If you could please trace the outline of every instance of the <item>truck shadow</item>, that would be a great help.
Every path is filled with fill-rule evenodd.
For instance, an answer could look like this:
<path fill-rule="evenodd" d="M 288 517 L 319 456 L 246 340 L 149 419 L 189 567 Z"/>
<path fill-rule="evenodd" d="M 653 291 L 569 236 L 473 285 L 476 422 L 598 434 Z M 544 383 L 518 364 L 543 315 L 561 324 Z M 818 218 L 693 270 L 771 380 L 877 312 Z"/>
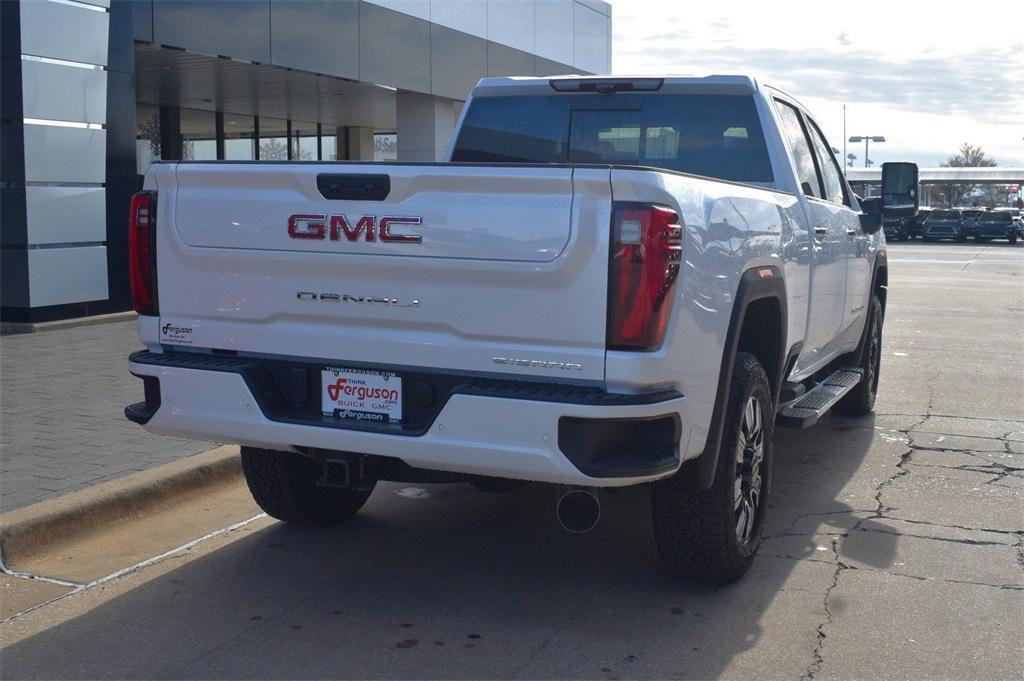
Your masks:
<path fill-rule="evenodd" d="M 735 586 L 717 588 L 678 582 L 661 571 L 652 536 L 646 487 L 607 493 L 601 523 L 592 533 L 577 537 L 560 530 L 554 517 L 555 490 L 531 484 L 506 494 L 480 494 L 463 485 L 431 486 L 412 494 L 406 485 L 381 485 L 362 514 L 342 527 L 319 532 L 274 524 L 172 570 L 76 618 L 5 649 L 4 678 L 620 678 L 798 676 L 812 663 L 818 625 L 825 621 L 823 601 L 836 569 L 829 537 L 817 534 L 822 528 L 852 526 L 877 483 L 854 477 L 876 436 L 871 418 L 852 421 L 827 420 L 811 431 L 777 431 L 774 494 L 763 548 L 752 571 Z M 874 549 L 872 563 L 891 561 L 891 552 Z"/>

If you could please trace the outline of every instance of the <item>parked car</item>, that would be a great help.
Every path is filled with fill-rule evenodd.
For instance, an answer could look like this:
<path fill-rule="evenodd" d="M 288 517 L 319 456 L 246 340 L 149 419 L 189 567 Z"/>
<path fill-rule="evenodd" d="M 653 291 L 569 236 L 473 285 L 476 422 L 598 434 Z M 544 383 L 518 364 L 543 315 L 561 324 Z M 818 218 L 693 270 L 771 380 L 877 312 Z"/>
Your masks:
<path fill-rule="evenodd" d="M 1002 207 L 995 210 L 1009 212 L 1016 225 L 1019 238 L 1024 238 L 1024 216 L 1021 209 L 1016 207 Z"/>
<path fill-rule="evenodd" d="M 914 221 L 914 216 L 886 216 L 883 221 L 883 229 L 887 240 L 900 241 L 900 242 L 908 240 L 912 235 L 912 225 Z"/>
<path fill-rule="evenodd" d="M 974 236 L 977 225 L 982 216 L 987 213 L 987 209 L 983 208 L 973 208 L 960 208 L 961 222 L 964 230 L 965 236 L 969 237 Z"/>
<path fill-rule="evenodd" d="M 943 239 L 953 239 L 960 242 L 966 241 L 967 237 L 962 221 L 960 209 L 942 209 L 932 211 L 924 223 L 923 240 L 928 241 Z"/>
<path fill-rule="evenodd" d="M 916 211 L 918 175 L 915 164 L 885 163 L 882 175 L 892 194 L 858 202 L 818 125 L 800 102 L 747 76 L 702 78 L 485 78 L 466 102 L 445 163 L 178 162 L 153 164 L 131 206 L 131 278 L 143 349 L 130 357 L 130 372 L 143 380 L 145 401 L 126 407 L 126 416 L 153 432 L 241 444 L 242 469 L 255 500 L 270 516 L 299 525 L 335 525 L 358 513 L 379 481 L 494 483 L 494 478 L 561 484 L 555 515 L 568 530 L 586 532 L 601 515 L 596 488 L 649 485 L 655 542 L 668 572 L 718 583 L 734 582 L 751 566 L 760 542 L 770 491 L 774 426 L 810 427 L 829 410 L 863 416 L 875 405 L 888 278 L 882 211 Z"/>
<path fill-rule="evenodd" d="M 1014 215 L 1008 210 L 995 210 L 982 215 L 975 229 L 975 241 L 981 242 L 993 239 L 1006 239 L 1012 244 L 1017 243 L 1019 227 Z"/>
<path fill-rule="evenodd" d="M 910 224 L 909 232 L 910 238 L 923 238 L 923 225 L 928 216 L 932 213 L 934 209 L 927 207 L 920 207 L 917 213 L 913 217 Z"/>

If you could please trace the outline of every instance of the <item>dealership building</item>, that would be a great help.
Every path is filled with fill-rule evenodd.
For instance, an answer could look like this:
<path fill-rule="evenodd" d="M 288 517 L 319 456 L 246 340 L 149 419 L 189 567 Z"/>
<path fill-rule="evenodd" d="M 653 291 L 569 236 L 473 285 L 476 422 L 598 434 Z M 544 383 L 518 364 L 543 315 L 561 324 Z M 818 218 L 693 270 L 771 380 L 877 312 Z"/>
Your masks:
<path fill-rule="evenodd" d="M 464 101 L 476 81 L 484 76 L 608 73 L 611 68 L 611 8 L 605 1 L 585 0 L 0 0 L 0 228 L 0 315 L 5 322 L 31 323 L 128 309 L 127 218 L 129 200 L 153 160 L 384 160 L 433 161 L 441 159 Z"/>

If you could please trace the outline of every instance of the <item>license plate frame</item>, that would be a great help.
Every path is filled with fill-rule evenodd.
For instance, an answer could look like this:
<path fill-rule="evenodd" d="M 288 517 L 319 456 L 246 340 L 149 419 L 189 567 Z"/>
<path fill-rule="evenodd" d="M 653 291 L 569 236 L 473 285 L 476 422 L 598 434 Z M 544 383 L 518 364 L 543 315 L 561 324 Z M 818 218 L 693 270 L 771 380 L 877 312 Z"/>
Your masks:
<path fill-rule="evenodd" d="M 394 372 L 331 366 L 321 368 L 321 415 L 344 420 L 386 424 L 402 424 L 403 413 L 404 383 L 402 376 Z"/>

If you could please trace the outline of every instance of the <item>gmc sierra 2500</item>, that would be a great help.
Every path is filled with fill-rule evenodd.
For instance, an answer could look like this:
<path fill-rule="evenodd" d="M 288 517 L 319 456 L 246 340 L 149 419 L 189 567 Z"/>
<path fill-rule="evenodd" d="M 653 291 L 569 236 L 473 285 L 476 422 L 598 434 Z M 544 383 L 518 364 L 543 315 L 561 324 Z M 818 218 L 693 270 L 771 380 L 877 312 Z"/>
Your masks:
<path fill-rule="evenodd" d="M 332 525 L 357 513 L 378 481 L 474 481 L 479 487 L 499 487 L 507 478 L 567 486 L 556 511 L 569 529 L 586 530 L 599 516 L 595 488 L 650 484 L 657 545 L 667 568 L 680 575 L 730 583 L 748 570 L 759 544 L 771 479 L 773 425 L 809 426 L 830 408 L 854 415 L 871 411 L 877 387 L 887 276 L 881 221 L 884 203 L 916 209 L 916 166 L 889 164 L 884 199 L 857 201 L 816 122 L 795 99 L 747 77 L 717 76 L 705 78 L 495 78 L 482 80 L 470 96 L 444 163 L 177 162 L 153 164 L 131 208 L 131 275 L 143 349 L 130 357 L 130 371 L 144 381 L 145 401 L 126 408 L 126 415 L 152 432 L 242 444 L 243 469 L 256 502 L 273 517 L 299 524 Z"/>

